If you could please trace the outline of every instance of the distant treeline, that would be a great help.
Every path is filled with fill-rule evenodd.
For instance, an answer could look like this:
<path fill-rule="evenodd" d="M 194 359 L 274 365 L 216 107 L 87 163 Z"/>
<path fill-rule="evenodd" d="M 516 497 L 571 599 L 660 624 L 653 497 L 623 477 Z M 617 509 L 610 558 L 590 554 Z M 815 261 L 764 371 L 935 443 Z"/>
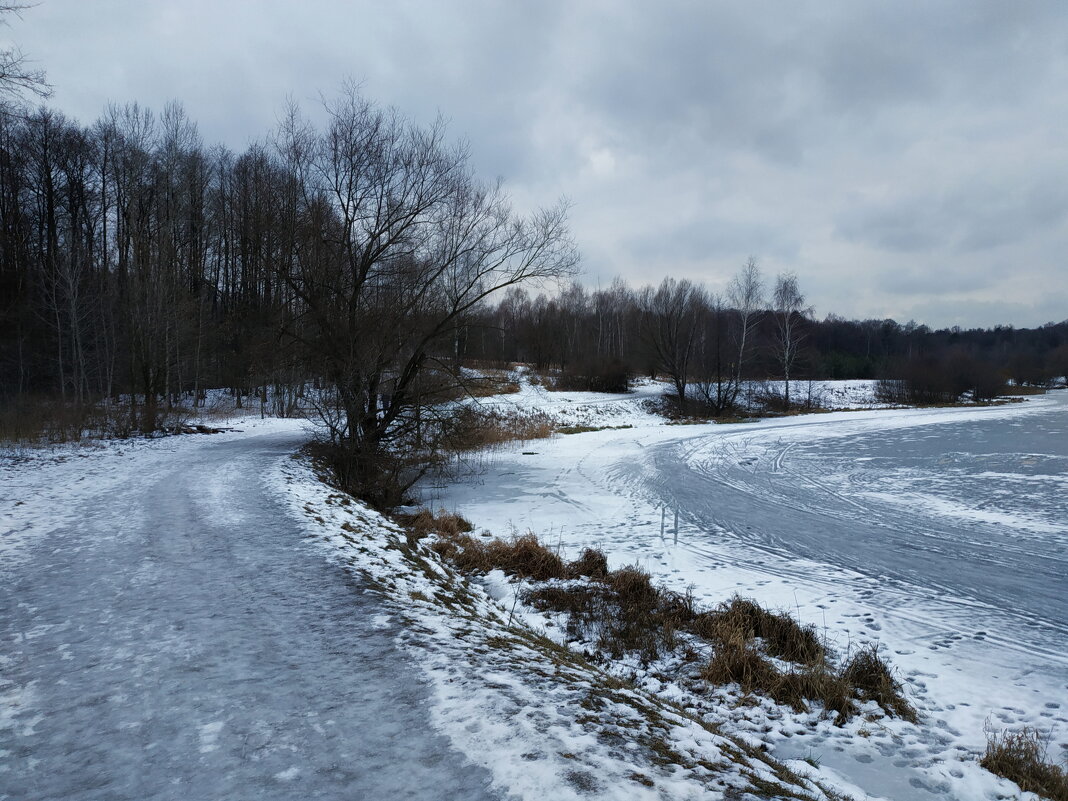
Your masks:
<path fill-rule="evenodd" d="M 494 307 L 481 310 L 467 332 L 465 355 L 490 363 L 528 362 L 537 369 L 559 371 L 561 384 L 576 389 L 620 390 L 625 376 L 666 373 L 702 393 L 709 386 L 721 389 L 734 375 L 744 381 L 790 378 L 809 379 L 880 379 L 910 383 L 909 392 L 901 401 L 940 402 L 970 391 L 987 398 L 1008 383 L 1044 388 L 1068 376 L 1068 320 L 1032 329 L 998 326 L 987 329 L 932 329 L 912 321 L 902 324 L 890 319 L 849 320 L 832 314 L 820 321 L 809 314 L 793 276 L 781 276 L 768 288 L 751 260 L 735 278 L 723 298 L 686 282 L 667 280 L 658 287 L 632 288 L 618 280 L 606 289 L 589 290 L 576 282 L 560 294 L 532 296 L 522 289 L 513 289 Z M 789 332 L 783 324 L 792 317 L 794 328 Z M 789 336 L 794 340 L 792 352 L 787 346 Z"/>

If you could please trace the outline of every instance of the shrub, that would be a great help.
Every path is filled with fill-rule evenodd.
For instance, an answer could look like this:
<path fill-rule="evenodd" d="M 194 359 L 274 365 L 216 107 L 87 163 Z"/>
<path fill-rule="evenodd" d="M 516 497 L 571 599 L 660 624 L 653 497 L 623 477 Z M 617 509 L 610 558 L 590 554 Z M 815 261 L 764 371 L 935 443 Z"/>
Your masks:
<path fill-rule="evenodd" d="M 993 399 L 1002 393 L 1005 387 L 1004 378 L 991 363 L 978 359 L 963 351 L 956 349 L 938 357 L 918 357 L 900 363 L 893 368 L 891 375 L 880 380 L 876 385 L 876 399 L 888 403 L 926 405 L 952 403 L 957 402 L 964 393 L 970 392 L 974 400 L 980 401 Z"/>
<path fill-rule="evenodd" d="M 553 384 L 552 389 L 560 391 L 588 391 L 610 393 L 625 393 L 629 391 L 632 371 L 628 366 L 618 359 L 612 359 L 605 361 L 591 361 L 569 367 L 558 376 Z"/>
<path fill-rule="evenodd" d="M 554 427 L 551 418 L 543 412 L 523 412 L 515 410 L 509 411 L 491 408 L 487 409 L 470 406 L 459 406 L 451 416 L 442 443 L 445 449 L 457 452 L 472 451 L 513 441 L 546 438 L 552 435 Z"/>

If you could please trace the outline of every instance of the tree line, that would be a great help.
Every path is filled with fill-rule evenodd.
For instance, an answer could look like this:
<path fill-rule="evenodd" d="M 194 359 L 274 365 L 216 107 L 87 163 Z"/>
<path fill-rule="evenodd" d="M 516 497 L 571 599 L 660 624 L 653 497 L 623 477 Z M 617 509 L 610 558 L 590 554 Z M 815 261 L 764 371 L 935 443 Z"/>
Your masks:
<path fill-rule="evenodd" d="M 912 401 L 936 401 L 966 391 L 987 395 L 1007 379 L 1040 386 L 1068 372 L 1068 322 L 1038 328 L 938 331 L 888 320 L 815 319 L 795 274 L 765 278 L 754 259 L 743 264 L 722 294 L 682 278 L 634 289 L 621 281 L 594 291 L 572 281 L 579 259 L 568 230 L 566 202 L 522 215 L 512 209 L 500 183 L 485 183 L 474 176 L 466 146 L 450 139 L 442 120 L 422 126 L 348 88 L 325 104 L 325 124 L 314 126 L 292 105 L 271 134 L 241 152 L 205 143 L 179 103 L 157 114 L 136 104 L 108 107 L 99 120 L 85 126 L 48 107 L 0 106 L 0 425 L 8 432 L 38 425 L 40 416 L 62 417 L 79 431 L 90 417 L 116 433 L 165 429 L 176 410 L 203 403 L 208 389 L 225 388 L 239 404 L 254 399 L 279 416 L 313 409 L 325 426 L 338 479 L 382 506 L 394 501 L 433 454 L 448 424 L 440 404 L 463 391 L 463 365 L 525 363 L 552 374 L 559 387 L 622 391 L 636 375 L 663 375 L 671 381 L 678 404 L 714 415 L 731 414 L 756 381 L 780 378 L 782 408 L 799 403 L 791 385 L 805 378 L 881 378 Z"/>
<path fill-rule="evenodd" d="M 269 138 L 239 154 L 219 146 L 206 146 L 180 105 L 169 104 L 159 116 L 135 104 L 109 108 L 97 122 L 85 127 L 46 107 L 26 113 L 7 107 L 0 118 L 0 400 L 15 421 L 49 405 L 65 412 L 111 409 L 118 428 L 149 433 L 165 425 L 169 411 L 203 401 L 206 388 L 227 387 L 238 400 L 256 392 L 281 415 L 312 405 L 330 433 L 331 459 L 341 479 L 382 505 L 436 428 L 424 416 L 434 401 L 448 394 L 457 359 L 457 330 L 496 291 L 527 281 L 569 276 L 577 263 L 563 203 L 522 216 L 512 210 L 500 184 L 481 183 L 470 168 L 467 148 L 448 139 L 442 120 L 424 127 L 370 101 L 350 86 L 326 104 L 327 123 L 316 128 L 293 106 Z"/>
<path fill-rule="evenodd" d="M 529 363 L 537 370 L 553 372 L 560 388 L 624 392 L 631 377 L 663 375 L 672 381 L 678 401 L 692 410 L 715 416 L 734 412 L 751 385 L 776 381 L 767 400 L 784 408 L 810 402 L 790 389 L 796 379 L 875 379 L 889 402 L 926 403 L 954 401 L 966 392 L 981 400 L 993 397 L 1010 381 L 1021 386 L 1048 387 L 1068 376 L 1068 320 L 1031 329 L 997 326 L 987 329 L 933 329 L 911 321 L 901 324 L 891 319 L 849 320 L 833 314 L 818 320 L 807 305 L 798 276 L 788 272 L 766 279 L 752 257 L 742 266 L 721 295 L 689 281 L 666 278 L 657 286 L 631 287 L 619 279 L 606 288 L 591 290 L 576 281 L 559 293 L 534 295 L 515 287 L 495 305 L 481 310 L 466 334 L 465 355 L 488 364 Z"/>

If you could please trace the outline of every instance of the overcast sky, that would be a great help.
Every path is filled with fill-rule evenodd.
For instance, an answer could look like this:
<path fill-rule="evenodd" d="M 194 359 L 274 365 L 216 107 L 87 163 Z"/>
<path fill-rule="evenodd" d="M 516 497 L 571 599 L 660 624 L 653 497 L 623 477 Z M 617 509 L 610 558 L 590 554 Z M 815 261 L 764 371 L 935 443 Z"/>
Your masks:
<path fill-rule="evenodd" d="M 699 280 L 718 291 L 750 254 L 767 274 L 795 270 L 818 316 L 910 318 L 933 325 L 1035 325 L 1068 318 L 1068 6 L 1062 0 L 769 2 L 475 1 L 375 2 L 180 0 L 42 0 L 1 33 L 45 67 L 56 90 L 51 104 L 88 123 L 110 102 L 137 101 L 158 109 L 169 99 L 181 99 L 207 143 L 223 142 L 237 150 L 262 137 L 275 123 L 287 94 L 310 108 L 348 76 L 362 82 L 365 94 L 427 123 L 441 110 L 455 135 L 469 140 L 476 168 L 489 179 L 500 175 L 521 207 L 571 198 L 573 232 L 583 254 L 585 282 L 606 284 L 617 274 L 636 284 L 671 275 Z"/>

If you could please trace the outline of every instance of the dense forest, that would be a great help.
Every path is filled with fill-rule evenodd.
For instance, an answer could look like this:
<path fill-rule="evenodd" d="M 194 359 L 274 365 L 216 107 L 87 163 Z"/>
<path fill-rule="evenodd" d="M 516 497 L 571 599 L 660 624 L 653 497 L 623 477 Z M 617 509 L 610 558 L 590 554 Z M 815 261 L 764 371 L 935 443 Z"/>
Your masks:
<path fill-rule="evenodd" d="M 562 387 L 623 391 L 635 375 L 662 375 L 673 381 L 678 402 L 717 415 L 732 411 L 744 386 L 768 379 L 787 379 L 780 403 L 790 408 L 790 378 L 879 378 L 904 401 L 945 401 L 970 391 L 978 398 L 992 396 L 1008 381 L 1041 387 L 1068 373 L 1068 321 L 1035 329 L 939 330 L 887 320 L 814 319 L 799 278 L 789 273 L 765 280 L 755 259 L 742 265 L 723 296 L 687 280 L 664 279 L 658 286 L 589 289 L 574 281 L 579 257 L 568 232 L 566 202 L 522 216 L 511 208 L 500 184 L 484 184 L 473 174 L 465 147 L 450 140 L 441 120 L 423 127 L 347 88 L 326 104 L 327 122 L 320 130 L 290 107 L 276 131 L 241 153 L 205 144 L 179 104 L 168 105 L 159 115 L 137 105 L 113 106 L 87 127 L 52 109 L 5 105 L 0 116 L 0 414 L 6 436 L 22 436 L 49 423 L 127 433 L 166 429 L 175 410 L 202 403 L 209 388 L 226 388 L 239 403 L 252 396 L 280 416 L 313 407 L 341 454 L 335 466 L 346 481 L 382 503 L 411 461 L 383 458 L 385 454 L 426 452 L 434 404 L 463 390 L 463 365 L 527 363 Z"/>

